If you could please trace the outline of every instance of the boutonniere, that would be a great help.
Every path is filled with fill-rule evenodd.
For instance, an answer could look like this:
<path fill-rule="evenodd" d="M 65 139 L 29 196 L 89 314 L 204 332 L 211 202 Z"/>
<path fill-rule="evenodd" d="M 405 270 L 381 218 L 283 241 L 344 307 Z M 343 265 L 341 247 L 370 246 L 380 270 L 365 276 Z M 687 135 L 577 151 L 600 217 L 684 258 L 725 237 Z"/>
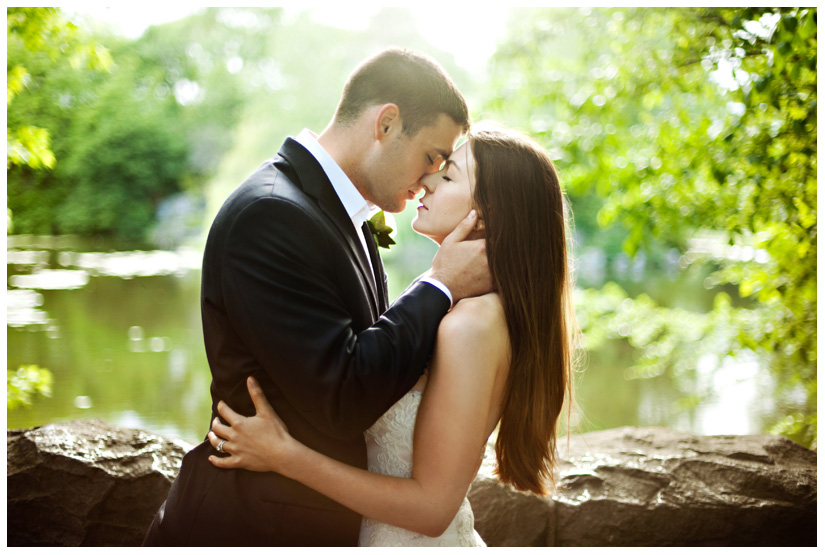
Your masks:
<path fill-rule="evenodd" d="M 385 214 L 383 211 L 379 211 L 370 218 L 367 221 L 370 231 L 377 247 L 388 248 L 395 243 L 390 234 L 395 230 L 387 224 Z M 395 222 L 391 220 L 394 226 Z"/>

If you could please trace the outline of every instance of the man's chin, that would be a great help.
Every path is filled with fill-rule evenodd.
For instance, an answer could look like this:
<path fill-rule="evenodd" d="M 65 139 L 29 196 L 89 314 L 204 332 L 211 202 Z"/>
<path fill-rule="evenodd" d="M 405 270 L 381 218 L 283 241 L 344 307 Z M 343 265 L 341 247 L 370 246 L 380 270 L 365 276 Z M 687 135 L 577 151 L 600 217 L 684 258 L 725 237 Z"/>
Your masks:
<path fill-rule="evenodd" d="M 406 207 L 407 202 L 405 200 L 399 202 L 395 201 L 391 203 L 385 203 L 377 206 L 385 212 L 397 214 L 403 212 Z"/>

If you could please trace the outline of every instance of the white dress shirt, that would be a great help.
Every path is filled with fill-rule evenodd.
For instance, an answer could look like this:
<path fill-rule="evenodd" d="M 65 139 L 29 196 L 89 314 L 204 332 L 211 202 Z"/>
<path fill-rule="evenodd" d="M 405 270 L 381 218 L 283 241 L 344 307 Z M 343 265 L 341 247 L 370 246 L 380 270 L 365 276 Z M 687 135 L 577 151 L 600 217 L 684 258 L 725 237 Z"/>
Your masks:
<path fill-rule="evenodd" d="M 294 140 L 300 144 L 309 151 L 318 162 L 329 179 L 337 195 L 351 220 L 367 256 L 367 259 L 372 269 L 372 264 L 362 226 L 369 216 L 370 212 L 378 208 L 366 201 L 342 169 L 320 144 L 317 140 L 317 134 L 304 128 Z M 453 300 L 448 288 L 441 281 L 426 276 L 420 280 L 436 287 L 446 295 L 452 306 Z M 383 284 L 375 284 L 380 288 Z"/>
<path fill-rule="evenodd" d="M 335 161 L 325 150 L 316 139 L 317 135 L 306 128 L 294 139 L 307 149 L 319 163 L 330 181 L 339 199 L 342 203 L 353 225 L 367 256 L 367 260 L 372 269 L 371 259 L 362 228 L 374 206 L 366 201 L 345 173 Z"/>

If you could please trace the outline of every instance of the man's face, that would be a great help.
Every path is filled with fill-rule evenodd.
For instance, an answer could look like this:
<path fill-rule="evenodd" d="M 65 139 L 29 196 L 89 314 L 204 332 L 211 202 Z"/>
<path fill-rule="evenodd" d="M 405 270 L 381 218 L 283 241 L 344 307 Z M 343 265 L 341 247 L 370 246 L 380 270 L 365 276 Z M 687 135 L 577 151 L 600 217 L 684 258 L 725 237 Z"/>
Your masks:
<path fill-rule="evenodd" d="M 440 114 L 433 125 L 421 128 L 418 133 L 411 137 L 399 132 L 387 138 L 386 144 L 382 144 L 364 164 L 365 198 L 387 212 L 400 212 L 404 210 L 407 201 L 413 200 L 422 189 L 420 179 L 438 170 L 444 161 L 448 158 L 462 131 L 462 127 L 445 114 Z"/>

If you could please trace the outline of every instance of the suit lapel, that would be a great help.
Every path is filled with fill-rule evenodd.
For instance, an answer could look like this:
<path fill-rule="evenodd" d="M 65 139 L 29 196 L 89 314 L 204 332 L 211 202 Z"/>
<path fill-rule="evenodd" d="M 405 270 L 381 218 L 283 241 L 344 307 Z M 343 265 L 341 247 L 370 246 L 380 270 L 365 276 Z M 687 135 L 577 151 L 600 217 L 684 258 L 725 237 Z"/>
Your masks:
<path fill-rule="evenodd" d="M 317 199 L 319 205 L 325 214 L 334 224 L 350 251 L 351 258 L 356 261 L 356 265 L 361 273 L 363 278 L 368 285 L 371 308 L 376 318 L 381 314 L 378 289 L 365 252 L 351 220 L 336 193 L 328 177 L 314 157 L 302 146 L 291 138 L 287 138 L 278 153 L 292 166 L 296 178 L 296 184 L 308 194 Z M 373 241 L 370 235 L 368 245 Z"/>
<path fill-rule="evenodd" d="M 379 305 L 379 311 L 381 315 L 386 311 L 388 303 L 388 293 L 386 285 L 384 268 L 374 239 L 369 229 L 367 222 L 362 225 L 362 232 L 365 237 L 372 265 L 374 282 L 377 286 Z"/>

